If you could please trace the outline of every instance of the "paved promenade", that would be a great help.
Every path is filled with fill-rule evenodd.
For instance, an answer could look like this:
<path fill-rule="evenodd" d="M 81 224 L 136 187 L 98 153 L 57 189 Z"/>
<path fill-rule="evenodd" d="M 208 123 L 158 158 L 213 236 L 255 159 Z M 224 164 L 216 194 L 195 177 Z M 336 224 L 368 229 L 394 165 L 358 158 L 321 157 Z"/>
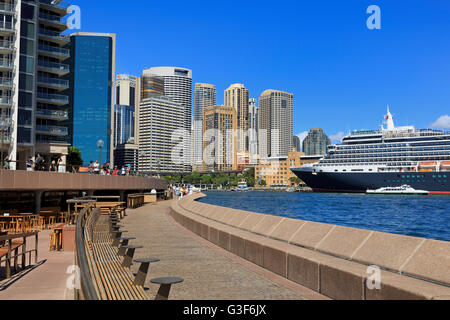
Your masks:
<path fill-rule="evenodd" d="M 18 274 L 14 275 L 12 279 L 8 280 L 0 280 L 0 300 L 72 300 L 73 296 L 72 291 L 66 289 L 66 281 L 70 275 L 66 274 L 67 268 L 73 264 L 74 256 L 74 252 L 49 252 L 49 244 L 51 231 L 46 230 L 39 234 L 38 255 L 38 261 L 37 265 Z M 28 249 L 34 248 L 34 239 L 30 238 L 27 243 Z M 34 252 L 31 259 L 34 264 Z"/>
<path fill-rule="evenodd" d="M 186 282 L 174 286 L 171 292 L 170 299 L 183 300 L 289 300 L 326 299 L 324 296 L 261 268 L 227 252 L 181 227 L 166 214 L 171 202 L 167 201 L 152 205 L 148 205 L 135 210 L 128 210 L 128 215 L 122 223 L 124 230 L 128 230 L 127 236 L 132 236 L 138 238 L 131 243 L 144 246 L 144 249 L 139 249 L 135 252 L 137 257 L 151 257 L 160 258 L 160 262 L 151 265 L 148 279 L 166 276 L 178 276 L 184 278 Z M 158 287 L 152 284 L 148 284 L 150 296 L 155 296 Z M 138 265 L 133 265 L 132 271 L 137 272 Z"/>

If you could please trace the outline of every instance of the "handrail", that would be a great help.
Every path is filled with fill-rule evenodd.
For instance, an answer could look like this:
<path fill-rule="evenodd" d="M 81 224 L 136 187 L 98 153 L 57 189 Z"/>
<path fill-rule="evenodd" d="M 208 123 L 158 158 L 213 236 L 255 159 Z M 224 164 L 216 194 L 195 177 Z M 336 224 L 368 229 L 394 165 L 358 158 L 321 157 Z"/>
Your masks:
<path fill-rule="evenodd" d="M 84 299 L 89 300 L 99 300 L 97 293 L 92 280 L 88 259 L 86 255 L 87 250 L 85 244 L 85 233 L 86 223 L 87 219 L 92 212 L 92 204 L 97 203 L 94 201 L 90 201 L 83 210 L 79 213 L 76 224 L 76 262 L 80 270 L 80 281 L 82 294 Z"/>

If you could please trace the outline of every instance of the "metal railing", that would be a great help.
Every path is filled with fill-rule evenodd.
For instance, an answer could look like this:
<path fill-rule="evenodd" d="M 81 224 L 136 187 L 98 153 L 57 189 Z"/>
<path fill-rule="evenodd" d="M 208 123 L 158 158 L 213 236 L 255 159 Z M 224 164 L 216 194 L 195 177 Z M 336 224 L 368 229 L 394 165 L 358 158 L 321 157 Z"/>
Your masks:
<path fill-rule="evenodd" d="M 61 40 L 69 42 L 70 40 L 69 36 L 60 34 L 59 32 L 51 31 L 43 29 L 39 29 L 39 35 L 45 36 L 47 37 L 51 37 L 55 39 Z M 0 27 L 1 29 L 1 25 L 0 23 Z"/>
<path fill-rule="evenodd" d="M 46 77 L 38 77 L 38 78 L 37 82 L 42 84 L 53 85 L 64 88 L 68 88 L 69 86 L 69 80 L 65 80 L 61 79 Z"/>
<path fill-rule="evenodd" d="M 66 127 L 51 126 L 47 126 L 39 125 L 40 126 L 36 126 L 36 131 L 48 134 L 67 135 L 68 133 L 68 128 Z"/>
<path fill-rule="evenodd" d="M 47 45 L 39 44 L 39 50 L 42 51 L 59 54 L 60 55 L 68 57 L 70 55 L 70 51 L 67 49 L 51 46 Z"/>
<path fill-rule="evenodd" d="M 67 19 L 63 17 L 52 15 L 46 13 L 40 12 L 39 14 L 39 18 L 43 20 L 50 21 L 50 22 L 62 25 L 66 25 Z"/>
<path fill-rule="evenodd" d="M 39 99 L 47 100 L 52 101 L 60 102 L 64 103 L 68 103 L 69 101 L 69 100 L 68 96 L 64 95 L 49 94 L 41 93 L 38 92 L 37 97 Z"/>
<path fill-rule="evenodd" d="M 38 61 L 38 67 L 43 67 L 51 69 L 56 70 L 67 72 L 71 71 L 69 65 L 57 63 L 50 62 L 39 60 Z"/>
<path fill-rule="evenodd" d="M 86 206 L 78 215 L 76 223 L 76 263 L 79 268 L 80 274 L 80 281 L 81 289 L 75 289 L 75 298 L 78 300 L 82 299 L 87 300 L 99 300 L 98 295 L 91 273 L 91 265 L 89 261 L 87 245 L 89 241 L 89 236 L 92 235 L 93 225 L 98 218 L 100 213 L 100 208 L 96 208 L 96 201 L 91 201 L 87 200 Z"/>

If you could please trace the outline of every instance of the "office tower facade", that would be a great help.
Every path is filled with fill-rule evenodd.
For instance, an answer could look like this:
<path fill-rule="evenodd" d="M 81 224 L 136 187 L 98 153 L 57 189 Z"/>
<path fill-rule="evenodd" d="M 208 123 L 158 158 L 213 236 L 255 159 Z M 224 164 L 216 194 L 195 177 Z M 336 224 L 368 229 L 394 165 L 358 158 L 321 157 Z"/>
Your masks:
<path fill-rule="evenodd" d="M 287 156 L 292 148 L 293 124 L 293 94 L 276 90 L 265 90 L 259 98 L 258 142 L 259 140 L 259 152 L 261 157 L 274 157 Z"/>
<path fill-rule="evenodd" d="M 170 97 L 159 95 L 154 95 L 149 98 L 141 100 L 139 111 L 140 116 L 139 127 L 139 160 L 138 171 L 145 173 L 181 173 L 190 171 L 190 165 L 186 158 L 186 141 L 189 140 L 189 135 L 184 130 L 185 118 L 184 116 L 185 106 L 174 101 Z"/>
<path fill-rule="evenodd" d="M 70 57 L 70 51 L 64 48 L 69 42 L 68 37 L 60 34 L 68 28 L 63 19 L 67 12 L 66 5 L 56 1 L 45 0 L 37 1 L 21 1 L 7 0 L 0 4 L 0 121 L 2 122 L 0 147 L 3 156 L 8 155 L 11 162 L 10 169 L 24 169 L 28 158 L 38 152 L 45 158 L 47 165 L 55 158 L 61 156 L 65 160 L 69 143 L 68 128 L 61 123 L 68 120 L 68 96 L 61 93 L 69 87 L 69 81 L 62 79 L 69 71 L 69 66 L 63 62 Z"/>
<path fill-rule="evenodd" d="M 70 36 L 71 44 L 71 79 L 72 83 L 71 94 L 71 114 L 73 121 L 71 130 L 72 145 L 80 149 L 85 166 L 91 161 L 99 160 L 104 163 L 113 163 L 114 137 L 114 104 L 115 54 L 116 38 L 115 34 L 95 33 L 75 33 Z M 101 150 L 101 155 L 96 143 L 100 140 L 104 141 L 104 146 Z"/>
<path fill-rule="evenodd" d="M 177 129 L 183 128 L 186 132 L 186 135 L 190 135 L 192 123 L 192 70 L 184 68 L 174 67 L 152 67 L 143 71 L 143 77 L 150 75 L 163 79 L 164 83 L 164 95 L 170 98 L 175 102 L 180 104 L 184 108 L 182 114 L 184 121 L 183 125 Z M 187 161 L 187 165 L 191 165 L 190 153 L 191 153 L 191 139 L 185 142 L 185 147 L 182 158 Z"/>
<path fill-rule="evenodd" d="M 114 165 L 120 169 L 123 167 L 130 167 L 130 172 L 134 172 L 138 171 L 138 155 L 139 153 L 138 144 L 124 143 L 123 144 L 117 145 L 114 151 Z"/>
<path fill-rule="evenodd" d="M 253 165 L 257 163 L 258 159 L 258 109 L 256 103 L 256 99 L 250 99 L 249 102 L 249 159 L 249 163 Z"/>
<path fill-rule="evenodd" d="M 149 98 L 153 95 L 163 95 L 165 94 L 164 87 L 164 78 L 154 75 L 147 73 L 146 75 L 144 70 L 144 74 L 141 77 L 141 92 L 140 96 L 141 100 Z"/>
<path fill-rule="evenodd" d="M 297 136 L 293 136 L 293 147 L 297 152 L 301 152 L 301 142 L 299 137 Z"/>
<path fill-rule="evenodd" d="M 114 147 L 120 144 L 129 143 L 135 143 L 136 132 L 137 128 L 137 110 L 140 99 L 139 82 L 139 78 L 129 75 L 118 75 L 115 84 L 115 97 L 114 128 Z"/>
<path fill-rule="evenodd" d="M 249 92 L 243 84 L 233 84 L 225 91 L 224 100 L 224 105 L 233 107 L 236 110 L 238 135 L 237 139 L 238 147 L 238 152 L 248 152 L 249 148 L 249 139 L 248 135 L 249 123 Z"/>
<path fill-rule="evenodd" d="M 237 166 L 237 137 L 235 134 L 237 127 L 237 116 L 236 111 L 233 107 L 225 106 L 213 106 L 205 108 L 203 115 L 203 136 L 204 134 L 203 149 L 205 150 L 204 165 L 204 171 L 225 171 L 236 170 Z"/>
<path fill-rule="evenodd" d="M 314 128 L 310 130 L 308 135 L 303 142 L 303 152 L 308 156 L 314 156 L 323 155 L 323 156 L 327 154 L 328 145 L 330 145 L 331 141 L 321 128 Z"/>
<path fill-rule="evenodd" d="M 216 86 L 211 84 L 200 83 L 196 83 L 194 91 L 194 114 L 193 121 L 194 119 L 193 128 L 193 159 L 192 164 L 194 171 L 201 170 L 203 165 L 203 113 L 206 108 L 217 104 L 216 100 L 217 100 Z"/>

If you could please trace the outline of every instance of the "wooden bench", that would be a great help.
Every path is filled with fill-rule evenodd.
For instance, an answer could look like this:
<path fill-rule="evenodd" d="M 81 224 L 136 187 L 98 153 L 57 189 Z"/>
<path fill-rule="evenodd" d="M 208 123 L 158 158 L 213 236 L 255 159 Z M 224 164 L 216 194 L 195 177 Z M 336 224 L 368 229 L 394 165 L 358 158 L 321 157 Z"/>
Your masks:
<path fill-rule="evenodd" d="M 0 265 L 5 262 L 6 277 L 7 279 L 11 278 L 11 260 L 14 259 L 14 271 L 17 272 L 18 270 L 18 258 L 22 257 L 21 265 L 22 269 L 26 269 L 26 254 L 29 254 L 29 262 L 31 265 L 32 254 L 34 251 L 35 255 L 35 263 L 37 262 L 38 250 L 38 232 L 34 232 L 32 233 L 28 233 L 12 235 L 6 235 L 0 236 L 0 243 L 6 244 L 0 248 Z M 35 238 L 35 249 L 27 251 L 27 238 L 34 236 Z M 19 249 L 22 251 L 19 254 Z"/>
<path fill-rule="evenodd" d="M 130 269 L 136 249 L 143 248 L 138 246 L 129 245 L 128 241 L 135 238 L 129 237 L 121 237 L 125 230 L 118 230 L 117 224 L 120 220 L 115 215 L 102 215 L 98 207 L 86 220 L 84 229 L 86 254 L 91 274 L 97 290 L 98 298 L 102 300 L 149 300 L 149 296 L 146 293 L 144 286 L 150 264 L 160 260 L 153 258 L 133 260 L 141 264 L 136 278 Z M 164 289 L 167 291 L 167 284 Z M 119 254 L 121 250 L 124 254 Z"/>

